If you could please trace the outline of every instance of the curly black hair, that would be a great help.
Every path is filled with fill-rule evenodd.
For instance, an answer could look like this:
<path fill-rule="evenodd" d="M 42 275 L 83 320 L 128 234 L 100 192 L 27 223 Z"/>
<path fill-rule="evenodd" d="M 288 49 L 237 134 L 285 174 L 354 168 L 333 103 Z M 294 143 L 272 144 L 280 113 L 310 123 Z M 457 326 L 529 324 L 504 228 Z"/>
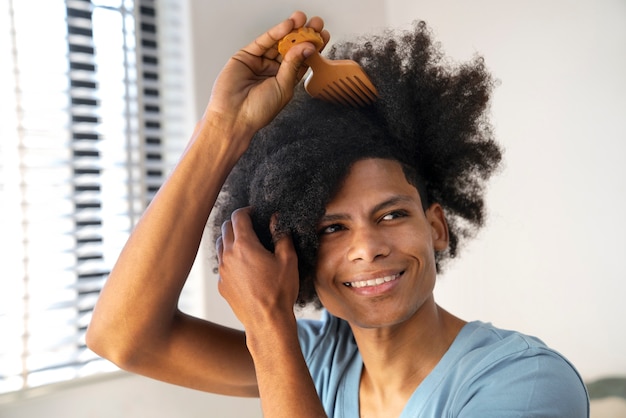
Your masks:
<path fill-rule="evenodd" d="M 300 84 L 292 100 L 271 124 L 257 133 L 251 145 L 228 177 L 216 208 L 213 233 L 218 237 L 222 223 L 238 207 L 253 206 L 253 224 L 262 243 L 271 251 L 273 242 L 268 227 L 272 214 L 277 214 L 277 233 L 291 233 L 299 262 L 300 288 L 297 303 L 303 305 L 313 302 L 320 306 L 314 286 L 314 279 L 318 242 L 317 225 L 330 201 L 354 162 L 368 158 L 392 159 L 401 163 L 408 181 L 418 189 L 424 206 L 437 201 L 443 208 L 449 225 L 450 243 L 447 250 L 436 254 L 437 270 L 441 271 L 443 261 L 456 256 L 463 241 L 473 236 L 485 222 L 484 193 L 486 181 L 499 166 L 503 154 L 494 139 L 487 113 L 490 95 L 495 83 L 479 56 L 464 64 L 450 64 L 432 40 L 431 31 L 424 22 L 418 22 L 409 30 L 398 32 L 390 31 L 333 46 L 327 56 L 332 59 L 351 59 L 360 63 L 378 89 L 379 98 L 373 105 L 356 109 L 328 103 L 309 97 Z"/>

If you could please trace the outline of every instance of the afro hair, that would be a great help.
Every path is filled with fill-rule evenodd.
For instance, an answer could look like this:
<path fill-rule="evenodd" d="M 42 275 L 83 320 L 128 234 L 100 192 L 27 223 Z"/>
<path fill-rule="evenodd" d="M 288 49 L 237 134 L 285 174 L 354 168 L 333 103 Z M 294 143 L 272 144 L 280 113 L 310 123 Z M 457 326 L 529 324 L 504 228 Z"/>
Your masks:
<path fill-rule="evenodd" d="M 485 221 L 484 194 L 486 182 L 499 166 L 503 154 L 494 139 L 487 112 L 494 82 L 480 57 L 459 65 L 447 63 L 425 22 L 417 22 L 409 31 L 391 31 L 334 45 L 327 55 L 332 59 L 352 59 L 360 64 L 378 89 L 379 98 L 373 105 L 356 109 L 328 103 L 309 97 L 300 83 L 292 100 L 272 123 L 257 133 L 251 145 L 228 177 L 217 205 L 213 228 L 214 236 L 219 235 L 221 225 L 236 208 L 253 206 L 253 224 L 261 242 L 269 249 L 273 249 L 269 223 L 273 214 L 277 214 L 276 233 L 290 233 L 299 259 L 300 288 L 297 304 L 319 303 L 314 285 L 318 242 L 317 225 L 328 203 L 355 162 L 367 158 L 382 158 L 395 160 L 402 164 L 408 181 L 418 188 L 423 204 L 438 202 L 443 207 L 449 226 L 450 241 L 448 249 L 436 254 L 438 272 L 446 260 L 456 257 L 463 242 L 476 234 Z"/>

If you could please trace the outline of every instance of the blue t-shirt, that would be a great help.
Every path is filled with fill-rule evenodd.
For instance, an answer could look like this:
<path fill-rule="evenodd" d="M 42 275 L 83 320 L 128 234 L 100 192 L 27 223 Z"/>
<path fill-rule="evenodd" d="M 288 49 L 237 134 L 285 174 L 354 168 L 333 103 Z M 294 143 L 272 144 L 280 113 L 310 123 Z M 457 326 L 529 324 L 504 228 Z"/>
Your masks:
<path fill-rule="evenodd" d="M 437 365 L 415 390 L 404 408 L 401 418 L 417 418 L 470 417 L 475 418 L 542 417 L 576 418 L 589 416 L 589 404 L 586 389 L 580 376 L 568 360 L 538 339 L 516 332 L 498 329 L 489 324 L 475 321 L 464 326 Z M 325 311 L 321 320 L 299 320 L 298 327 L 300 344 L 319 396 L 329 417 L 342 418 L 359 417 L 359 384 L 363 364 L 349 325 Z"/>

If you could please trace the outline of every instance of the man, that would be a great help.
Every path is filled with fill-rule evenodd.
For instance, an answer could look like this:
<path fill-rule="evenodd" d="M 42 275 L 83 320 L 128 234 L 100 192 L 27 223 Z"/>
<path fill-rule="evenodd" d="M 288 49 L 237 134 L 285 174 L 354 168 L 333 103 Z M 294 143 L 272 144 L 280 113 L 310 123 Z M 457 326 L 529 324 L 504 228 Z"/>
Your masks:
<path fill-rule="evenodd" d="M 480 59 L 455 69 L 447 67 L 423 23 L 407 33 L 377 37 L 333 48 L 330 56 L 351 58 L 361 62 L 379 90 L 380 100 L 365 109 L 351 109 L 314 100 L 295 88 L 305 69 L 304 62 L 316 49 L 311 43 L 298 44 L 280 58 L 274 45 L 288 33 L 306 25 L 329 40 L 321 19 L 296 12 L 231 57 L 216 81 L 210 102 L 177 168 L 154 199 L 131 236 L 102 293 L 87 335 L 90 348 L 128 370 L 195 389 L 235 396 L 260 396 L 264 416 L 459 417 L 513 416 L 562 417 L 589 416 L 585 387 L 569 362 L 535 338 L 458 318 L 435 304 L 433 293 L 437 273 L 484 221 L 483 192 L 485 180 L 497 169 L 501 155 L 484 114 L 493 83 Z M 177 310 L 177 300 L 195 257 L 205 225 L 225 182 L 216 217 L 219 231 L 216 247 L 220 275 L 219 289 L 243 325 L 246 333 L 188 316 Z M 297 321 L 292 310 L 295 303 L 324 306 L 322 321 Z"/>

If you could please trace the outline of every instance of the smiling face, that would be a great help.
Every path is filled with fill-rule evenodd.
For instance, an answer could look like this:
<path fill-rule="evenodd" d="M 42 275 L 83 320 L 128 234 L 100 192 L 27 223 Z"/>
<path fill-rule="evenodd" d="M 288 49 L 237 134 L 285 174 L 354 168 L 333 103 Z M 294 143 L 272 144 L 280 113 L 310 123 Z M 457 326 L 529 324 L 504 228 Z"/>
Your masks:
<path fill-rule="evenodd" d="M 326 212 L 319 224 L 320 237 L 316 271 L 315 287 L 322 303 L 329 312 L 348 321 L 351 325 L 366 328 L 375 328 L 395 325 L 415 316 L 424 305 L 434 306 L 433 291 L 436 276 L 435 251 L 445 249 L 448 241 L 447 227 L 442 208 L 436 204 L 424 211 L 417 189 L 408 182 L 400 164 L 396 161 L 381 159 L 366 159 L 356 162 L 352 167 L 336 195 L 326 207 Z"/>

